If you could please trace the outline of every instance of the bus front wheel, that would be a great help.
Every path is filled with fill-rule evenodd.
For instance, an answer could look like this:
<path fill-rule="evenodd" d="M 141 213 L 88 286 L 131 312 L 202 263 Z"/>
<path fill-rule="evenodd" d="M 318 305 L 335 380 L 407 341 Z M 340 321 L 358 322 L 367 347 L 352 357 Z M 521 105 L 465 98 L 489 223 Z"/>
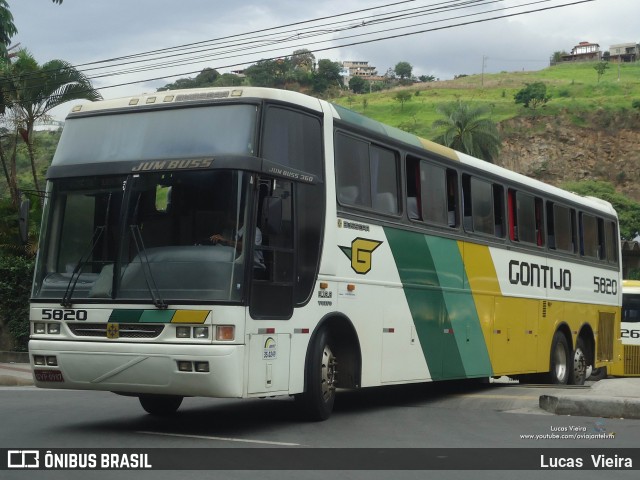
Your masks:
<path fill-rule="evenodd" d="M 554 334 L 551 346 L 550 360 L 549 383 L 553 384 L 564 385 L 568 383 L 570 374 L 569 369 L 570 350 L 565 336 L 559 331 Z"/>
<path fill-rule="evenodd" d="M 167 416 L 175 413 L 178 409 L 183 401 L 183 397 L 170 395 L 159 395 L 150 394 L 146 395 L 141 395 L 138 397 L 141 405 L 146 412 L 152 415 L 159 416 Z"/>
<path fill-rule="evenodd" d="M 304 413 L 310 420 L 317 421 L 326 420 L 332 412 L 335 398 L 337 367 L 337 361 L 332 349 L 330 337 L 327 330 L 323 329 L 318 334 L 311 348 L 306 374 L 306 387 L 305 392 L 296 397 Z"/>

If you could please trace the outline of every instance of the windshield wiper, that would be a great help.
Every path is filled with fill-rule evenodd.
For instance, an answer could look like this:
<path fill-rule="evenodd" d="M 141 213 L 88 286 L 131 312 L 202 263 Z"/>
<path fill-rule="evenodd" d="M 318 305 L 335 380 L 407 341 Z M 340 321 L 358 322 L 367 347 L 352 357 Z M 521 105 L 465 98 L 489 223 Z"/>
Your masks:
<path fill-rule="evenodd" d="M 130 228 L 138 256 L 149 292 L 153 301 L 154 306 L 159 309 L 167 309 L 168 306 L 161 297 L 150 267 L 150 263 L 145 250 L 141 233 L 138 225 L 130 225 Z"/>
<path fill-rule="evenodd" d="M 82 255 L 74 269 L 60 304 L 65 308 L 70 308 L 72 305 L 71 299 L 81 274 L 82 269 L 90 259 L 97 244 L 104 231 L 106 230 L 106 226 L 97 226 L 94 231 L 86 255 Z"/>

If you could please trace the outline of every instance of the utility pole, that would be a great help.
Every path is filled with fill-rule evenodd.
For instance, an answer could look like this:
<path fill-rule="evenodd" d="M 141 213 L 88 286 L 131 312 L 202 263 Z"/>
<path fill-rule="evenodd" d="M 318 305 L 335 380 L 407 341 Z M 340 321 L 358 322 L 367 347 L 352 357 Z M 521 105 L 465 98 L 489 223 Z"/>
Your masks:
<path fill-rule="evenodd" d="M 487 58 L 484 54 L 482 57 L 482 63 L 481 84 L 481 88 L 483 88 L 484 82 L 484 72 L 486 64 L 486 60 Z"/>

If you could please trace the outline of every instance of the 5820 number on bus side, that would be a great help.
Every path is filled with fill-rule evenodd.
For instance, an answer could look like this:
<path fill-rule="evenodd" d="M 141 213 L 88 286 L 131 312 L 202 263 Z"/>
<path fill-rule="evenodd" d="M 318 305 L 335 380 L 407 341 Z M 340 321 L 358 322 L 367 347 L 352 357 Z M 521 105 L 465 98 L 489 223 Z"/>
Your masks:
<path fill-rule="evenodd" d="M 593 291 L 597 293 L 612 295 L 617 295 L 618 289 L 618 285 L 617 281 L 609 278 L 594 276 L 593 281 L 595 287 Z"/>

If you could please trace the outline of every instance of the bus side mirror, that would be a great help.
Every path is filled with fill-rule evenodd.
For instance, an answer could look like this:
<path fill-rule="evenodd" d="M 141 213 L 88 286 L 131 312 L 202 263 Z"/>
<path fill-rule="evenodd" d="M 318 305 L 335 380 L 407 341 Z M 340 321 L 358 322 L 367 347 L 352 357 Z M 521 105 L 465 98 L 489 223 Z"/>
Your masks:
<path fill-rule="evenodd" d="M 19 209 L 19 216 L 18 220 L 19 224 L 19 230 L 20 238 L 23 244 L 25 244 L 28 242 L 29 228 L 29 220 L 30 200 L 26 199 L 21 202 Z"/>

